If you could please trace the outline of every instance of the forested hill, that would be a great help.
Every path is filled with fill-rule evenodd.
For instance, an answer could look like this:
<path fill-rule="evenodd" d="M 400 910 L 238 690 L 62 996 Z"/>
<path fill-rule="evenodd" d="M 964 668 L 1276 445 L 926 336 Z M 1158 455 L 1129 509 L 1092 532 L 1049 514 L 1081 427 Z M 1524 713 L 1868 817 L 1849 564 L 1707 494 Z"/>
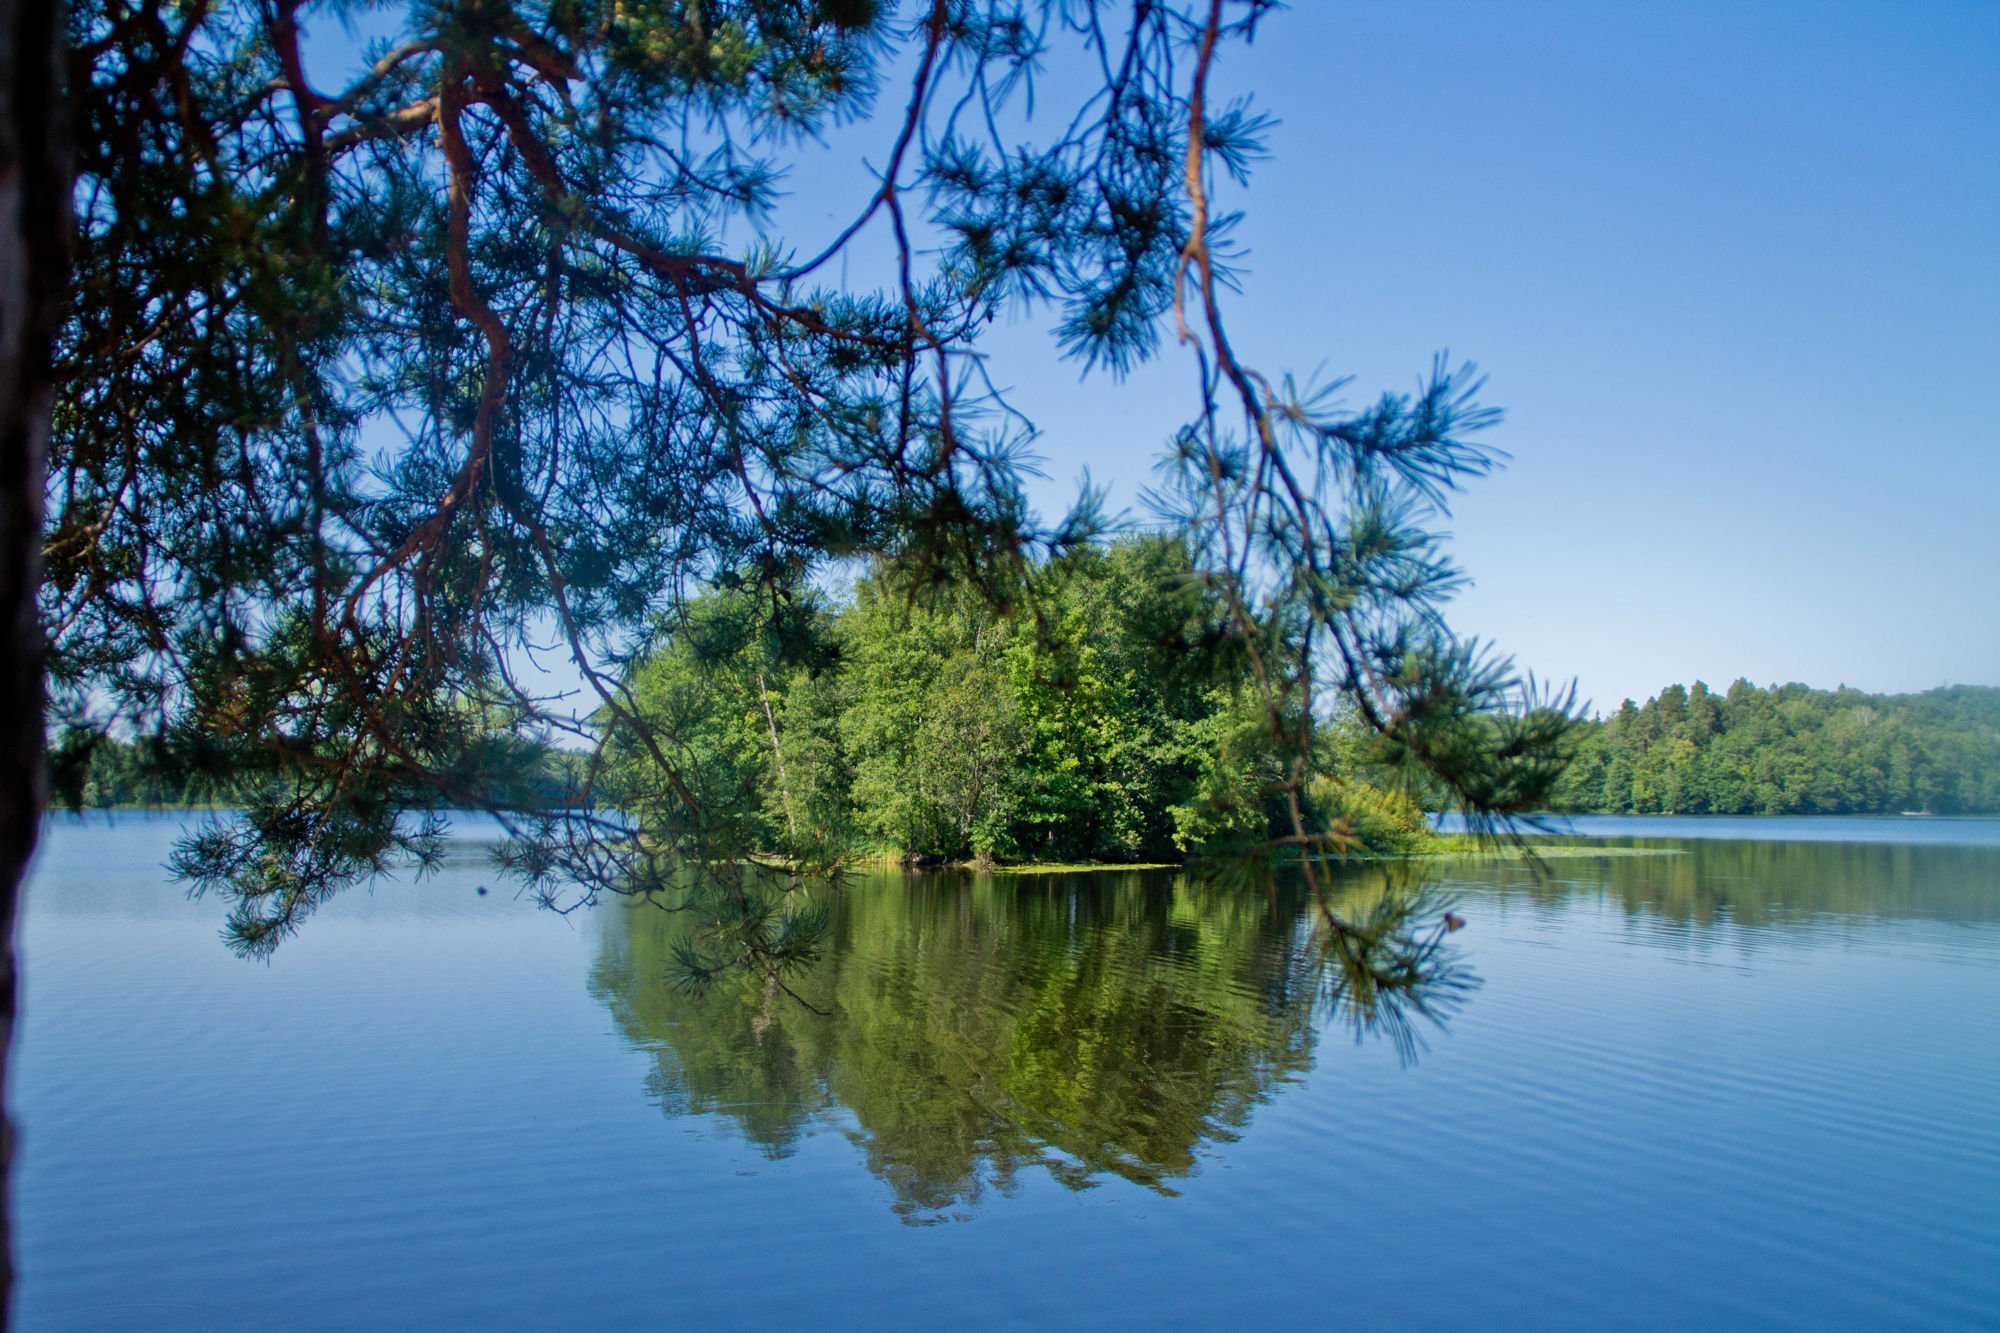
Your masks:
<path fill-rule="evenodd" d="M 1628 699 L 1615 714 L 1580 728 L 1578 751 L 1560 790 L 1564 808 L 1580 812 L 1718 814 L 2000 813 L 2000 687 L 1955 686 L 1913 695 L 1872 695 L 1849 689 L 1822 691 L 1795 684 L 1763 690 L 1741 679 L 1720 695 L 1698 680 L 1691 689 L 1675 684 L 1639 707 Z"/>

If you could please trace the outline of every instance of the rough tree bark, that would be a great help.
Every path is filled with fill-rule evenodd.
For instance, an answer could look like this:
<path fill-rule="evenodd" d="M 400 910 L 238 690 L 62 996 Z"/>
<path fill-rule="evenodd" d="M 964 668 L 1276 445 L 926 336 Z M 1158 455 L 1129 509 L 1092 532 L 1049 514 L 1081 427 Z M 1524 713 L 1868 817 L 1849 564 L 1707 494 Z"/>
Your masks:
<path fill-rule="evenodd" d="M 0 858 L 0 1107 L 4 1107 L 6 1072 L 16 1006 L 14 924 L 22 881 L 37 839 L 43 806 L 43 638 L 37 613 L 44 462 L 51 400 L 50 354 L 62 292 L 69 227 L 69 172 L 61 69 L 62 7 L 58 0 L 0 0 L 0 638 Z M 0 1200 L 0 1320 L 11 1311 L 12 1275 L 9 1205 Z M 12 1163 L 12 1126 L 0 1112 L 0 1181 Z"/>

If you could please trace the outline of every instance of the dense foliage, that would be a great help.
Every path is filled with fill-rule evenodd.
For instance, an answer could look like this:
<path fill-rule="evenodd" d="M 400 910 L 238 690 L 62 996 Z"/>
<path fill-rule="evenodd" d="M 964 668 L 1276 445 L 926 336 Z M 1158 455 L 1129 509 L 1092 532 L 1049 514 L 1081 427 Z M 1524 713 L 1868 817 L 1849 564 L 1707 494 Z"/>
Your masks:
<path fill-rule="evenodd" d="M 789 633 L 772 633 L 754 593 L 735 587 L 695 599 L 682 625 L 633 674 L 634 709 L 659 732 L 677 737 L 676 767 L 714 818 L 730 820 L 742 845 L 837 857 L 844 850 L 888 851 L 916 858 L 1159 861 L 1266 844 L 1287 827 L 1282 794 L 1287 757 L 1265 724 L 1247 657 L 1229 627 L 1226 603 L 1203 584 L 1187 545 L 1172 538 L 1135 538 L 1075 549 L 1037 569 L 1030 601 L 1004 612 L 966 582 L 911 588 L 898 566 L 878 567 L 837 611 L 810 597 L 796 601 Z M 1365 727 L 1326 728 L 1306 796 L 1319 823 L 1379 850 L 1408 846 L 1424 837 L 1425 822 L 1415 799 L 1370 784 Z M 621 734 L 600 798 L 645 817 L 678 799 L 642 746 Z"/>
<path fill-rule="evenodd" d="M 806 781 L 845 750 L 878 836 L 963 847 L 1140 849 L 1166 837 L 1201 724 L 1226 748 L 1254 723 L 1269 770 L 1221 754 L 1205 762 L 1282 808 L 1287 846 L 1339 841 L 1314 792 L 1331 700 L 1383 739 L 1385 758 L 1479 822 L 1546 805 L 1570 714 L 1444 623 L 1458 575 L 1433 536 L 1450 494 L 1493 466 L 1476 372 L 1438 359 L 1409 392 L 1355 399 L 1240 360 L 1225 322 L 1233 282 L 1230 200 L 1261 156 L 1262 112 L 1211 95 L 1215 64 L 1276 20 L 1271 0 L 192 0 L 78 0 L 66 10 L 77 155 L 75 285 L 57 349 L 43 597 L 55 721 L 75 738 L 144 736 L 149 765 L 243 786 L 249 808 L 188 838 L 174 869 L 230 904 L 229 939 L 248 954 L 272 950 L 334 892 L 387 869 L 434 863 L 449 810 L 477 806 L 509 825 L 505 865 L 552 901 L 653 894 L 708 915 L 707 959 L 779 975 L 811 959 L 812 917 L 798 906 L 837 814 Z M 1184 698 L 1069 766 L 1068 737 L 1146 708 L 1052 614 L 1044 659 L 943 626 L 936 715 L 880 713 L 874 742 L 747 657 L 714 680 L 661 681 L 642 705 L 629 669 L 673 635 L 733 635 L 789 653 L 818 613 L 794 594 L 839 559 L 879 559 L 1013 606 L 1032 572 L 1095 534 L 1091 499 L 1046 522 L 1025 504 L 1020 461 L 1036 430 L 1003 396 L 984 331 L 1014 318 L 1042 321 L 1061 353 L 1110 375 L 1167 352 L 1187 366 L 1184 424 L 1168 442 L 1157 511 L 1180 532 L 1252 683 L 1238 713 L 1198 722 Z M 755 687 L 767 737 L 792 718 L 781 827 L 731 794 L 761 779 L 741 726 L 702 712 L 705 695 Z M 828 226 L 782 236 L 773 224 L 785 174 L 816 158 L 818 177 L 856 183 Z M 910 720 L 953 742 L 905 782 L 887 757 Z M 642 751 L 645 789 L 611 816 L 596 784 Z M 529 760 L 550 745 L 580 749 L 572 791 L 552 792 Z M 528 663 L 553 651 L 592 699 L 547 698 Z M 1011 746 L 1002 805 L 987 784 L 990 760 Z M 740 594 L 735 608 L 695 604 L 716 585 Z"/>
<path fill-rule="evenodd" d="M 1720 696 L 1698 680 L 1691 689 L 1673 685 L 1639 707 L 1628 699 L 1614 715 L 1580 728 L 1577 754 L 1557 793 L 1567 809 L 1607 813 L 1751 814 L 2000 813 L 2000 688 L 1960 686 L 1901 696 L 1872 695 L 1849 689 L 1822 691 L 1795 684 L 1762 690 L 1740 679 Z"/>

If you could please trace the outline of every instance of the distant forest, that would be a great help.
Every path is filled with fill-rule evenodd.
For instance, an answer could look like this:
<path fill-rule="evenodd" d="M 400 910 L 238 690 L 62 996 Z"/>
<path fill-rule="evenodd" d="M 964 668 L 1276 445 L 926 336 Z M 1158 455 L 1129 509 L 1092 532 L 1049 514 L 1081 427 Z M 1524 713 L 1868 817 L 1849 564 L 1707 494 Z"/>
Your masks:
<path fill-rule="evenodd" d="M 1579 728 L 1579 747 L 1558 791 L 1565 810 L 1598 813 L 1759 814 L 2000 813 L 2000 687 L 1954 686 L 1912 695 L 1872 695 L 1849 689 L 1824 692 L 1797 683 L 1763 690 L 1741 679 L 1719 695 L 1698 680 L 1690 689 L 1676 683 L 1639 707 L 1628 699 L 1615 714 Z"/>

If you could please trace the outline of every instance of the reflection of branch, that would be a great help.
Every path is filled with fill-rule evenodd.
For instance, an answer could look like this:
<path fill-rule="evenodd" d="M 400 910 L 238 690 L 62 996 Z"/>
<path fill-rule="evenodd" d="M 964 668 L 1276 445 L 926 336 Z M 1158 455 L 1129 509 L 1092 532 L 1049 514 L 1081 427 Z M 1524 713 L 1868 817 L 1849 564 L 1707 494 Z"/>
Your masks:
<path fill-rule="evenodd" d="M 1412 1063 L 1426 1046 L 1419 1021 L 1441 1029 L 1479 983 L 1446 939 L 1466 923 L 1425 885 L 1399 886 L 1385 882 L 1373 902 L 1346 920 L 1324 911 L 1321 929 L 1313 936 L 1316 955 L 1322 969 L 1322 997 L 1332 1016 L 1352 1028 L 1357 1042 L 1372 1034 L 1388 1038 L 1404 1064 Z"/>

